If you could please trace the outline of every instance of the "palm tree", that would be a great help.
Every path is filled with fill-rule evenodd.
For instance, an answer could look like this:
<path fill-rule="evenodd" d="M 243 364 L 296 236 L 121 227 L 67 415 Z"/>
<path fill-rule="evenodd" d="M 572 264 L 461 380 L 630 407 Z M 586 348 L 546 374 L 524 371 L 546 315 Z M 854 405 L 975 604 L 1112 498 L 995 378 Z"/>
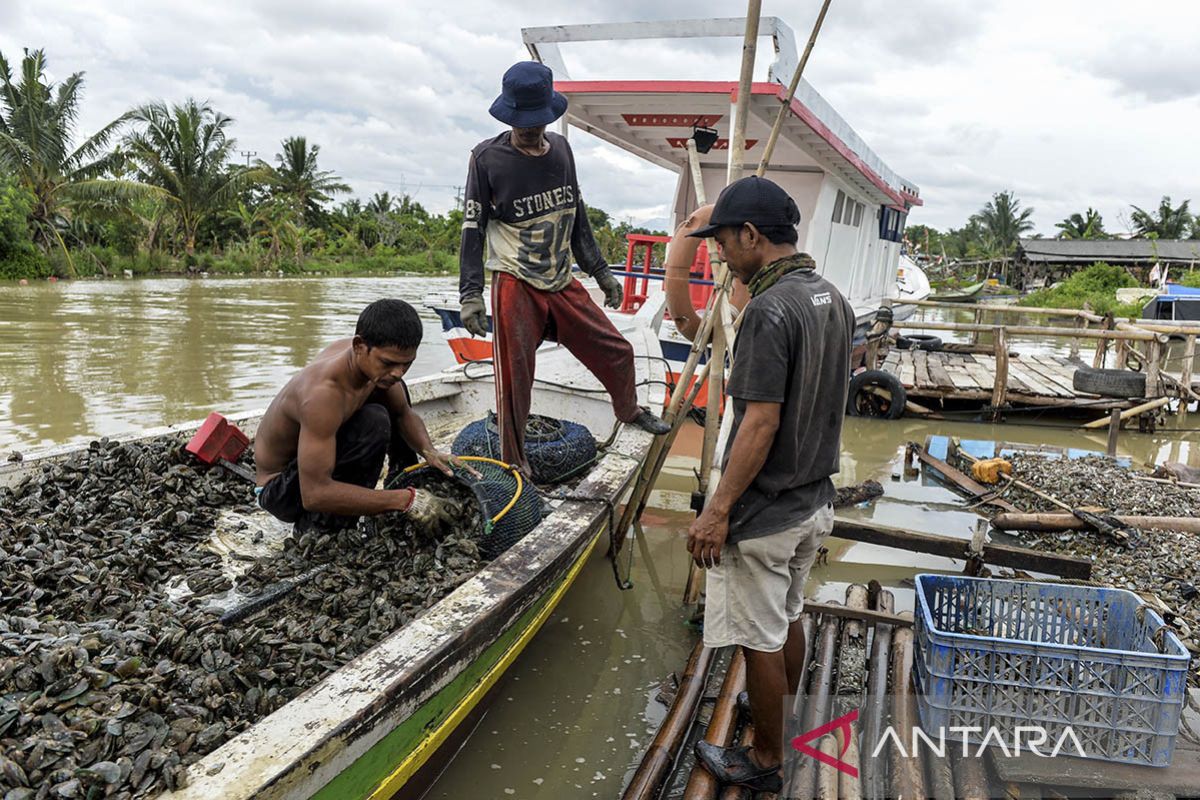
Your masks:
<path fill-rule="evenodd" d="M 20 185 L 36 198 L 29 216 L 35 241 L 45 250 L 57 243 L 66 255 L 69 270 L 74 273 L 73 263 L 62 236 L 73 214 L 97 206 L 113 206 L 147 195 L 147 188 L 131 181 L 103 179 L 119 165 L 120 156 L 106 149 L 109 141 L 127 121 L 129 114 L 123 115 L 103 126 L 76 146 L 74 140 L 83 80 L 83 72 L 74 73 L 58 85 L 45 80 L 46 58 L 43 50 L 24 50 L 19 80 L 15 82 L 9 63 L 0 53 L 0 166 L 13 174 Z"/>
<path fill-rule="evenodd" d="M 308 145 L 305 137 L 290 137 L 282 141 L 282 153 L 276 154 L 277 167 L 263 166 L 275 196 L 288 198 L 303 215 L 309 225 L 317 224 L 321 211 L 321 204 L 329 201 L 333 193 L 350 192 L 350 187 L 344 183 L 331 171 L 318 170 L 317 159 L 320 149 L 318 145 Z"/>
<path fill-rule="evenodd" d="M 233 119 L 213 110 L 208 104 L 190 98 L 182 104 L 169 107 L 162 102 L 148 104 L 133 110 L 131 119 L 143 127 L 127 137 L 126 148 L 139 178 L 146 183 L 161 188 L 169 198 L 189 256 L 194 255 L 197 230 L 204 220 L 222 209 L 253 181 L 264 177 L 262 171 L 229 164 L 229 159 L 237 143 L 225 133 Z"/>
<path fill-rule="evenodd" d="M 1189 201 L 1185 199 L 1179 207 L 1172 207 L 1170 196 L 1163 196 L 1157 209 L 1153 212 L 1148 212 L 1133 204 L 1131 219 L 1137 237 L 1143 238 L 1152 233 L 1156 234 L 1158 239 L 1181 239 L 1186 238 L 1193 222 L 1192 218 L 1188 211 Z"/>
<path fill-rule="evenodd" d="M 1009 190 L 994 194 L 992 199 L 977 213 L 971 219 L 978 222 L 983 230 L 985 240 L 1002 255 L 1010 255 L 1015 251 L 1020 235 L 1033 229 L 1035 225 L 1029 220 L 1034 211 L 1033 208 L 1020 209 L 1020 203 Z"/>
<path fill-rule="evenodd" d="M 366 205 L 366 211 L 376 216 L 390 213 L 393 209 L 394 202 L 388 191 L 375 193 Z"/>
<path fill-rule="evenodd" d="M 1074 213 L 1055 225 L 1061 232 L 1058 238 L 1063 239 L 1101 239 L 1108 238 L 1108 234 L 1104 231 L 1102 218 L 1099 212 L 1089 207 L 1085 215 Z"/>

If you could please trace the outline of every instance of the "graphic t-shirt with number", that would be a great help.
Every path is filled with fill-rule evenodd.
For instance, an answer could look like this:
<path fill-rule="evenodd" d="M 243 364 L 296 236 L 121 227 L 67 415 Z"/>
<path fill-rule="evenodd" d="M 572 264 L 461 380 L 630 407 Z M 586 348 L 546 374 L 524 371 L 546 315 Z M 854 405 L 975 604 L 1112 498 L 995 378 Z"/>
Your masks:
<path fill-rule="evenodd" d="M 465 209 L 460 252 L 460 297 L 481 295 L 484 284 L 484 236 L 487 243 L 487 270 L 507 272 L 540 290 L 560 291 L 570 284 L 572 255 L 582 270 L 596 278 L 610 271 L 596 244 L 578 186 L 573 155 L 564 136 L 548 132 L 549 151 L 541 156 L 528 156 L 511 144 L 509 131 L 478 144 L 472 151 L 465 194 Z"/>

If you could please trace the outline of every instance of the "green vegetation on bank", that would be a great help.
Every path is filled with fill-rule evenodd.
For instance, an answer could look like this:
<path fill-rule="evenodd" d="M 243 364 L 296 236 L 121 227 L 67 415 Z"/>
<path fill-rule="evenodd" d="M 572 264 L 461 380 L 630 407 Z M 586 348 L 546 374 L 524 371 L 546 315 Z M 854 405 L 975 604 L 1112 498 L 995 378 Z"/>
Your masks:
<path fill-rule="evenodd" d="M 950 261 L 999 259 L 1015 255 L 1019 238 L 1041 238 L 1033 231 L 1032 208 L 1024 208 L 1012 192 L 999 192 L 960 227 L 941 230 L 920 224 L 908 225 L 904 233 L 908 251 L 919 256 Z M 1181 239 L 1200 239 L 1200 215 L 1193 216 L 1189 209 L 1189 199 L 1175 206 L 1169 196 L 1164 196 L 1157 207 L 1149 211 L 1131 204 L 1129 220 L 1134 238 Z M 1115 238 L 1105 228 L 1101 213 L 1089 207 L 1085 212 L 1072 214 L 1055 225 L 1059 239 L 1104 239 Z"/>
<path fill-rule="evenodd" d="M 0 279 L 205 272 L 221 274 L 272 272 L 304 273 L 409 272 L 443 274 L 456 272 L 462 213 L 458 208 L 443 214 L 432 213 L 411 198 L 378 191 L 366 202 L 352 198 L 333 205 L 334 196 L 351 193 L 351 187 L 319 164 L 320 147 L 301 136 L 284 138 L 272 162 L 236 163 L 237 144 L 232 135 L 234 121 L 207 104 L 189 98 L 178 104 L 159 101 L 133 108 L 89 135 L 76 135 L 84 73 L 75 73 L 59 83 L 47 82 L 45 52 L 26 50 L 17 71 L 0 53 Z M 648 231 L 613 222 L 601 209 L 587 209 L 601 249 L 610 263 L 625 261 L 625 234 Z"/>
<path fill-rule="evenodd" d="M 1021 299 L 1018 305 L 1053 308 L 1081 309 L 1086 307 L 1098 315 L 1111 314 L 1115 317 L 1139 317 L 1144 303 L 1120 303 L 1116 297 L 1117 289 L 1139 286 L 1138 282 L 1121 267 L 1098 262 L 1073 274 L 1056 286 L 1036 291 Z"/>

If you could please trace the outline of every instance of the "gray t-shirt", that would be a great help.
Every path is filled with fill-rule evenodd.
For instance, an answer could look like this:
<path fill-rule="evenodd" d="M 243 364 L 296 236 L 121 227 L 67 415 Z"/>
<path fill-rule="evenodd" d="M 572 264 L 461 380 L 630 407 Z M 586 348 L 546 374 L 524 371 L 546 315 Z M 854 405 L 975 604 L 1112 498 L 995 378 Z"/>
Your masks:
<path fill-rule="evenodd" d="M 834 499 L 834 488 L 829 476 L 839 471 L 840 437 L 850 376 L 849 358 L 856 317 L 851 306 L 833 285 L 811 270 L 799 270 L 785 275 L 747 303 L 733 349 L 733 365 L 726 391 L 733 401 L 734 422 L 725 454 L 726 461 L 744 415 L 746 401 L 781 402 L 780 425 L 763 468 L 730 512 L 729 543 L 771 534 L 801 522 Z"/>

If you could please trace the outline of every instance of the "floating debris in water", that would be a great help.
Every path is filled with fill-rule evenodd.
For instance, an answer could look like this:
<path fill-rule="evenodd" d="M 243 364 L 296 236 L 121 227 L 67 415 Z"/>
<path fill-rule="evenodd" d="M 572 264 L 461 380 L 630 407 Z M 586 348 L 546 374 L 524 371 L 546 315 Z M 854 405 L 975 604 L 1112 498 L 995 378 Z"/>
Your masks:
<path fill-rule="evenodd" d="M 471 535 L 417 536 L 400 517 L 375 519 L 364 528 L 287 538 L 279 555 L 254 561 L 237 581 L 239 591 L 253 591 L 325 563 L 326 568 L 261 614 L 229 626 L 218 623 L 212 600 L 234 585 L 219 556 L 205 548 L 221 508 L 253 513 L 249 486 L 224 470 L 201 467 L 182 450 L 183 438 L 121 444 L 103 439 L 64 460 L 45 465 L 19 485 L 0 492 L 0 797 L 148 797 L 184 784 L 186 768 L 401 627 L 479 568 L 478 550 Z M 176 600 L 168 589 L 182 582 L 192 594 Z"/>

